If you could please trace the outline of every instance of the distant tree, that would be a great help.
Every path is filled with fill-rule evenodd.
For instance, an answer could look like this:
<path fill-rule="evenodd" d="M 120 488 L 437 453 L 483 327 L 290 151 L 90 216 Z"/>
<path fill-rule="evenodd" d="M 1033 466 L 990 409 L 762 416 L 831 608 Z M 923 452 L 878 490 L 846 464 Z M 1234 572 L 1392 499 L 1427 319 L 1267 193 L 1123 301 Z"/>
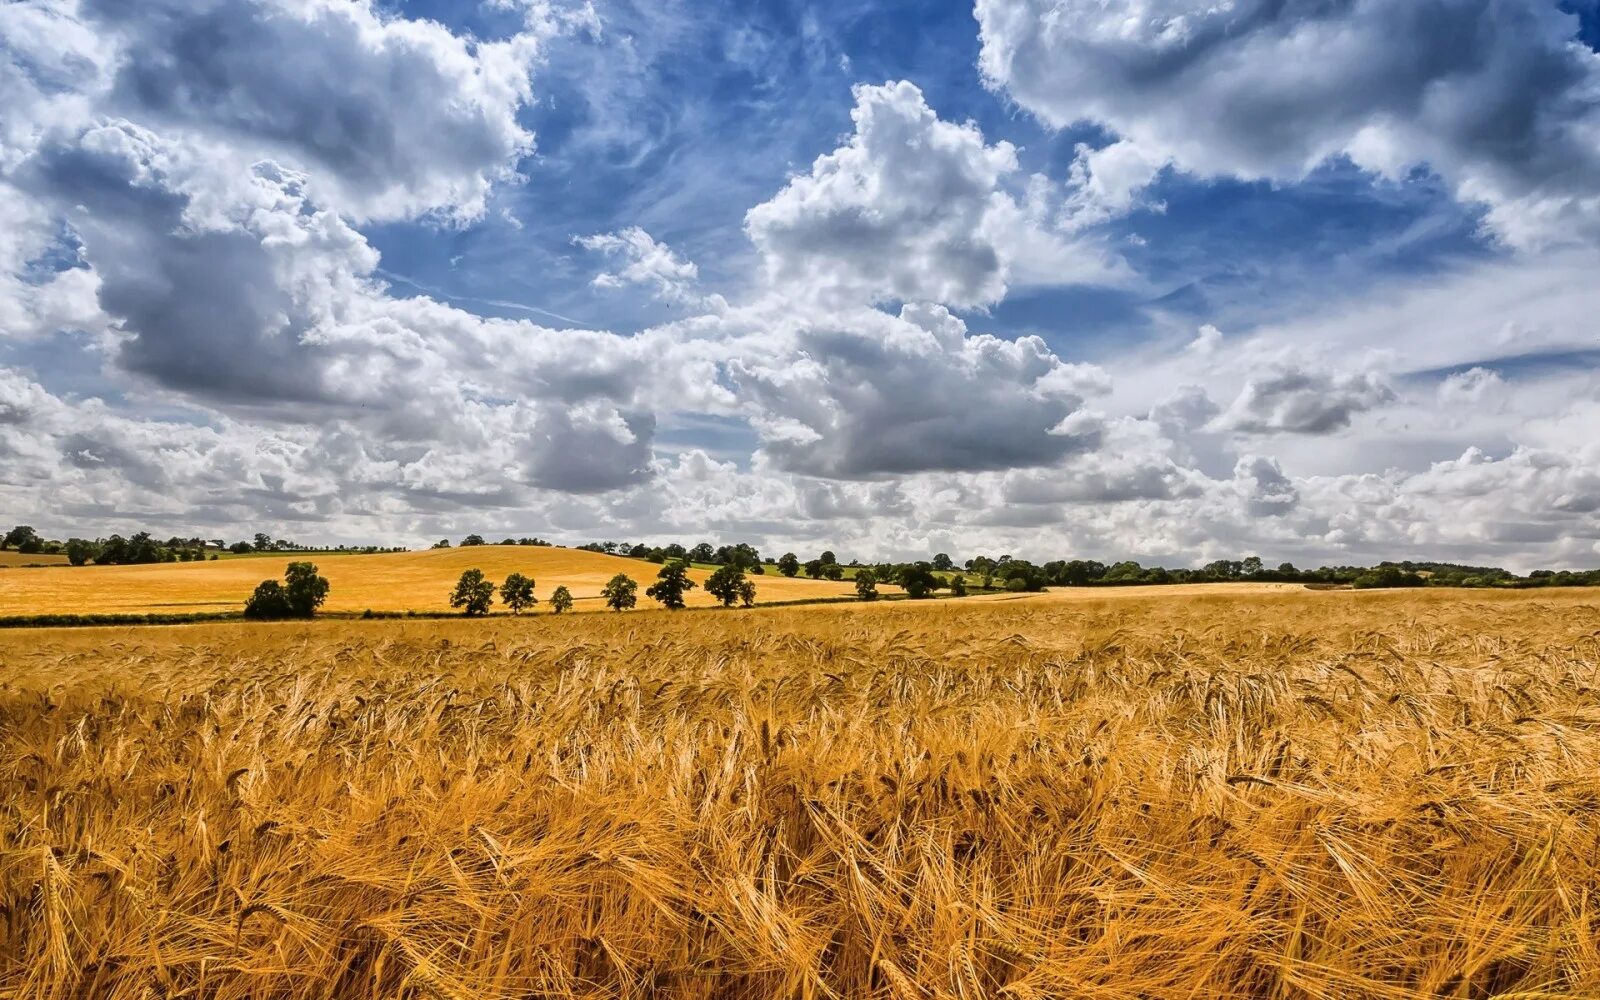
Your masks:
<path fill-rule="evenodd" d="M 1260 557 L 1252 555 L 1241 561 L 1241 570 L 1243 575 L 1251 577 L 1261 574 L 1264 568 L 1263 563 Z"/>
<path fill-rule="evenodd" d="M 967 589 L 966 580 L 964 576 L 958 574 L 952 578 L 949 585 L 953 597 L 963 597 L 967 596 Z"/>
<path fill-rule="evenodd" d="M 710 542 L 701 542 L 688 551 L 687 557 L 691 562 L 702 563 L 708 563 L 714 561 L 715 552 Z"/>
<path fill-rule="evenodd" d="M 286 569 L 284 592 L 293 616 L 308 618 L 313 616 L 315 612 L 325 601 L 330 588 L 327 580 L 319 575 L 316 566 L 309 562 L 291 562 Z"/>
<path fill-rule="evenodd" d="M 445 549 L 453 547 L 451 543 L 448 539 L 442 539 L 432 545 L 432 549 Z"/>
<path fill-rule="evenodd" d="M 518 544 L 515 538 L 506 537 L 498 544 L 502 546 L 514 546 Z"/>
<path fill-rule="evenodd" d="M 721 566 L 710 576 L 705 585 L 705 589 L 720 601 L 724 607 L 731 607 L 739 598 L 742 585 L 747 581 L 743 568 L 736 564 L 729 563 Z"/>
<path fill-rule="evenodd" d="M 686 558 L 688 554 L 687 550 L 680 544 L 676 543 L 672 543 L 664 547 L 660 550 L 666 558 Z"/>
<path fill-rule="evenodd" d="M 475 534 L 470 534 L 464 538 L 460 544 L 464 547 L 473 546 L 481 546 L 486 544 L 484 539 L 481 535 Z"/>
<path fill-rule="evenodd" d="M 287 595 L 282 585 L 275 580 L 263 580 L 244 604 L 244 614 L 246 618 L 260 620 L 277 620 L 292 617 L 292 609 Z"/>
<path fill-rule="evenodd" d="M 97 553 L 97 548 L 94 543 L 80 538 L 72 538 L 65 544 L 65 551 L 71 566 L 82 566 L 92 560 Z"/>
<path fill-rule="evenodd" d="M 738 583 L 738 595 L 742 606 L 748 608 L 754 606 L 756 595 L 756 587 L 755 582 L 747 578 Z"/>
<path fill-rule="evenodd" d="M 569 611 L 573 605 L 573 598 L 567 587 L 563 585 L 557 587 L 552 594 L 550 600 L 553 613 L 559 614 Z"/>
<path fill-rule="evenodd" d="M 9 531 L 0 542 L 0 549 L 11 547 L 16 547 L 20 553 L 31 554 L 38 553 L 43 546 L 43 540 L 30 525 L 18 525 Z"/>
<path fill-rule="evenodd" d="M 933 568 L 938 571 L 948 571 L 953 569 L 955 565 L 951 557 L 947 554 L 942 552 L 937 554 L 933 557 L 932 564 Z"/>
<path fill-rule="evenodd" d="M 683 560 L 671 560 L 663 565 L 657 576 L 657 581 L 646 589 L 646 595 L 671 610 L 678 610 L 685 607 L 684 596 L 687 591 L 694 589 L 696 585 L 688 575 L 689 563 Z"/>
<path fill-rule="evenodd" d="M 486 615 L 492 605 L 495 586 L 486 579 L 481 569 L 472 568 L 463 572 L 450 598 L 450 603 L 453 608 L 461 608 L 465 616 Z"/>
<path fill-rule="evenodd" d="M 843 567 L 836 562 L 824 564 L 822 568 L 824 577 L 828 580 L 833 581 L 838 581 L 843 579 Z"/>
<path fill-rule="evenodd" d="M 824 577 L 826 569 L 825 564 L 819 559 L 814 559 L 807 561 L 804 565 L 804 569 L 807 577 L 814 579 L 820 579 Z"/>
<path fill-rule="evenodd" d="M 635 608 L 637 601 L 637 583 L 624 574 L 618 572 L 606 585 L 601 594 L 608 607 L 618 612 Z"/>
<path fill-rule="evenodd" d="M 516 616 L 526 609 L 538 603 L 534 594 L 535 580 L 514 571 L 505 580 L 500 588 L 501 600 Z"/>
<path fill-rule="evenodd" d="M 800 563 L 796 555 L 792 552 L 787 552 L 781 556 L 777 562 L 777 568 L 783 576 L 792 578 L 796 576 L 800 569 Z"/>
<path fill-rule="evenodd" d="M 824 550 L 818 558 L 820 562 L 826 565 L 838 563 L 834 552 L 830 550 Z"/>
<path fill-rule="evenodd" d="M 250 542 L 240 541 L 228 546 L 228 551 L 235 554 L 246 554 L 255 551 L 254 547 Z"/>
<path fill-rule="evenodd" d="M 254 535 L 254 546 L 255 551 L 273 551 L 276 547 L 276 543 L 272 540 L 271 536 L 263 532 L 259 532 Z"/>
<path fill-rule="evenodd" d="M 854 578 L 855 590 L 860 600 L 867 601 L 877 600 L 879 596 L 876 586 L 877 582 L 877 575 L 869 567 L 857 571 Z"/>
<path fill-rule="evenodd" d="M 902 567 L 895 582 L 913 599 L 922 599 L 928 597 L 937 586 L 939 582 L 932 570 L 931 565 L 925 562 L 918 562 Z"/>

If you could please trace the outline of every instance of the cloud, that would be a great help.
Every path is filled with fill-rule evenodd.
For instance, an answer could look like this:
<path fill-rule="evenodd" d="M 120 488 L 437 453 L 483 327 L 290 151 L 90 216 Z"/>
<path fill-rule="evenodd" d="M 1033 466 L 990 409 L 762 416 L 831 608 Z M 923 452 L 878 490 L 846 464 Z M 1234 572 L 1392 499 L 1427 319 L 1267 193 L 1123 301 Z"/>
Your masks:
<path fill-rule="evenodd" d="M 116 0 L 79 0 L 79 16 L 115 54 L 109 87 L 97 102 L 99 112 L 138 122 L 168 137 L 207 148 L 213 155 L 243 161 L 271 159 L 311 176 L 314 197 L 357 219 L 394 219 L 430 213 L 459 220 L 479 218 L 493 184 L 512 177 L 517 160 L 533 149 L 533 136 L 518 122 L 517 111 L 532 99 L 531 72 L 550 24 L 535 18 L 531 29 L 500 41 L 473 41 L 429 20 L 386 16 L 366 0 L 153 0 L 132 5 Z"/>
<path fill-rule="evenodd" d="M 816 476 L 849 479 L 942 470 L 1004 469 L 1040 465 L 1095 448 L 1101 431 L 1097 417 L 1082 409 L 1085 393 L 1103 389 L 1104 374 L 1087 366 L 1067 366 L 1036 336 L 1007 340 L 987 335 L 966 336 L 962 324 L 941 307 L 912 307 L 896 317 L 874 310 L 857 310 L 825 317 L 798 317 L 790 324 L 783 347 L 771 361 L 731 361 L 728 370 L 762 440 L 762 453 L 780 468 Z"/>
<path fill-rule="evenodd" d="M 1250 378 L 1232 404 L 1212 421 L 1210 429 L 1250 434 L 1275 434 L 1280 433 L 1322 435 L 1347 428 L 1356 415 L 1394 401 L 1394 392 L 1380 376 L 1370 373 L 1328 373 L 1286 368 L 1269 374 Z"/>
<path fill-rule="evenodd" d="M 700 277 L 697 266 L 654 238 L 642 228 L 630 227 L 613 233 L 574 237 L 573 242 L 584 249 L 601 253 L 624 264 L 620 270 L 600 272 L 591 282 L 596 288 L 609 289 L 633 285 L 646 287 L 658 298 L 670 302 L 692 305 L 701 304 L 704 300 L 694 289 Z"/>
<path fill-rule="evenodd" d="M 1398 177 L 1417 167 L 1428 167 L 1451 184 L 1461 201 L 1486 205 L 1489 225 L 1501 239 L 1518 246 L 1600 236 L 1600 107 L 1591 98 L 1600 82 L 1600 59 L 1576 38 L 1578 19 L 1540 0 L 1445 0 L 1411 3 L 1162 0 L 1113 4 L 1043 0 L 976 0 L 986 81 L 1055 128 L 1086 120 L 1106 127 L 1139 152 L 1137 181 L 1153 165 L 1167 162 L 1199 175 L 1295 181 L 1328 159 L 1342 156 L 1385 176 Z"/>
<path fill-rule="evenodd" d="M 962 308 L 996 303 L 1025 267 L 1027 279 L 1057 283 L 1110 280 L 1115 271 L 1092 246 L 1075 244 L 1049 227 L 1049 210 L 1010 190 L 1024 183 L 1014 147 L 1004 141 L 990 146 L 975 125 L 943 122 L 912 83 L 900 82 L 855 88 L 854 133 L 845 145 L 817 159 L 809 172 L 793 178 L 774 198 L 748 211 L 745 228 L 761 254 L 768 281 L 782 288 L 844 302 L 930 301 Z"/>
<path fill-rule="evenodd" d="M 1255 455 L 1247 455 L 1240 458 L 1235 466 L 1234 479 L 1242 494 L 1248 514 L 1253 517 L 1280 517 L 1293 510 L 1299 501 L 1299 493 L 1274 458 Z"/>

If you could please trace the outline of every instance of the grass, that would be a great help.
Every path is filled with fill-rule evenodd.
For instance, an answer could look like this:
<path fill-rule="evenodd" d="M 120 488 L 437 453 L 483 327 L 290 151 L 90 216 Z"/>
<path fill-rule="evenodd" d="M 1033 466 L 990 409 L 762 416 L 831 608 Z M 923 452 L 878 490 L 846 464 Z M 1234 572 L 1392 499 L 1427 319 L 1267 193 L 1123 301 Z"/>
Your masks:
<path fill-rule="evenodd" d="M 1589 997 L 1600 995 L 1600 600 L 1594 594 L 1216 592 L 806 607 L 723 614 L 642 613 L 525 620 L 195 625 L 177 629 L 16 631 L 0 635 L 0 817 L 0 996 L 273 998 L 772 997 Z"/>

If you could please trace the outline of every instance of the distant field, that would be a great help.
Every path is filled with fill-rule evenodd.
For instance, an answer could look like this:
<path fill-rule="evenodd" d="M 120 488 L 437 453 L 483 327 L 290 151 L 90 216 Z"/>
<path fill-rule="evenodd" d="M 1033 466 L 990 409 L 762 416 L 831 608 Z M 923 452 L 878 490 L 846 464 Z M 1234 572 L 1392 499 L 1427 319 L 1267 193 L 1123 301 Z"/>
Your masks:
<path fill-rule="evenodd" d="M 0 567 L 13 567 L 39 565 L 68 565 L 68 560 L 65 555 L 27 554 L 20 553 L 13 550 L 0 550 Z"/>
<path fill-rule="evenodd" d="M 46 1000 L 159 996 L 254 1000 L 520 1000 L 533 997 L 750 998 L 1427 1000 L 1597 998 L 1600 983 L 1600 593 L 1349 592 L 1203 587 L 687 614 L 658 611 L 570 618 L 234 624 L 0 632 L 0 904 L 0 996 Z M 482 550 L 397 561 L 390 578 L 429 589 L 443 570 L 497 554 Z M 571 578 L 614 565 L 557 552 Z"/>
<path fill-rule="evenodd" d="M 643 592 L 660 567 L 644 561 L 564 548 L 523 546 L 478 546 L 402 553 L 334 555 L 281 554 L 214 561 L 133 566 L 68 566 L 0 572 L 0 615 L 170 613 L 238 610 L 261 579 L 280 578 L 289 561 L 313 561 L 331 585 L 327 611 L 447 611 L 450 591 L 464 568 L 479 567 L 497 584 L 513 571 L 535 577 L 537 595 L 543 603 L 556 586 L 566 585 L 578 601 L 577 610 L 598 610 L 600 589 L 618 571 L 638 580 L 641 607 L 652 603 Z M 853 583 L 784 578 L 771 572 L 755 578 L 759 603 L 855 595 Z M 688 594 L 691 605 L 710 605 L 716 602 L 700 587 Z M 702 584 L 710 572 L 700 569 L 690 574 Z"/>

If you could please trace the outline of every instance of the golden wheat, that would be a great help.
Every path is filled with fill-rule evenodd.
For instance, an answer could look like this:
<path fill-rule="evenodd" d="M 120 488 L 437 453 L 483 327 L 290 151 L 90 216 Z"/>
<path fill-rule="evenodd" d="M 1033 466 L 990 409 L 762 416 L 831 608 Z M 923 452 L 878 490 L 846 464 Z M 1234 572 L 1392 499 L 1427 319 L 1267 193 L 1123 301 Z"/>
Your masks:
<path fill-rule="evenodd" d="M 1600 617 L 1594 595 L 1167 595 L 615 616 L 482 622 L 348 622 L 0 634 L 0 995 L 23 998 L 521 998 L 526 997 L 1273 998 L 1590 997 L 1600 995 Z"/>

